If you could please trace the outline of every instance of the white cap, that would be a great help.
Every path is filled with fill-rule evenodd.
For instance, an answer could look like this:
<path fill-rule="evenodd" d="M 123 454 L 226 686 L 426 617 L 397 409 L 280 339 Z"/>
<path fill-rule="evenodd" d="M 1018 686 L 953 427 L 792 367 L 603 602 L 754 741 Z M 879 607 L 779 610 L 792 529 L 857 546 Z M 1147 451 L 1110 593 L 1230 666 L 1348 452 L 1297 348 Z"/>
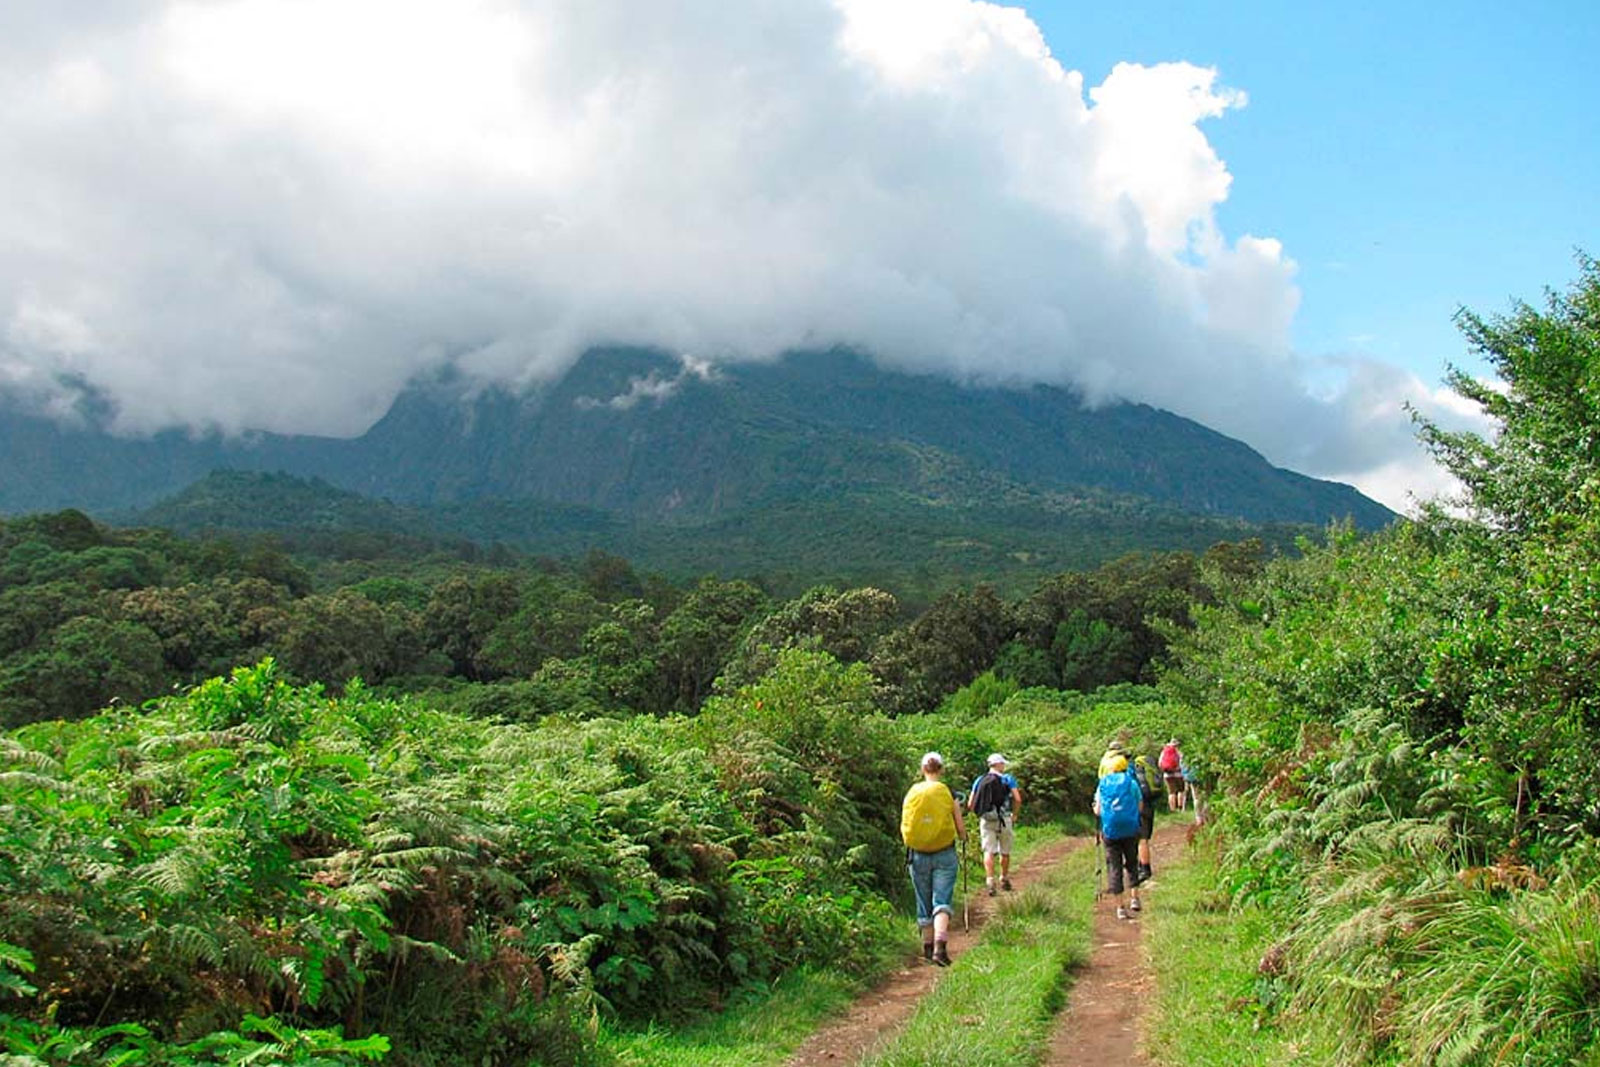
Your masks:
<path fill-rule="evenodd" d="M 1006 758 L 1001 753 L 993 753 L 987 757 L 987 764 L 991 766 L 1008 764 Z"/>
<path fill-rule="evenodd" d="M 929 751 L 923 756 L 920 764 L 923 769 L 927 769 L 931 766 L 942 769 L 944 762 L 943 757 L 936 751 Z"/>

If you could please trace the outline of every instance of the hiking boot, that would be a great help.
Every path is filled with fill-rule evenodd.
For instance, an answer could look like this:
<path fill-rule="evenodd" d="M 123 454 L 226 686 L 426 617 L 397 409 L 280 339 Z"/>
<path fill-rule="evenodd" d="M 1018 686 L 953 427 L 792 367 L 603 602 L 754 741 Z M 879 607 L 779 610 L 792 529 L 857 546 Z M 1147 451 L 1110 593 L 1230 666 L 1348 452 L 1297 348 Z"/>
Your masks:
<path fill-rule="evenodd" d="M 932 960 L 937 966 L 946 967 L 950 965 L 952 961 L 949 955 L 946 942 L 941 941 L 935 944 Z"/>
<path fill-rule="evenodd" d="M 1119 920 L 1127 920 L 1130 916 L 1126 907 L 1118 906 L 1116 909 L 1116 918 Z"/>
<path fill-rule="evenodd" d="M 1136 913 L 1142 911 L 1142 906 L 1139 898 L 1135 897 L 1131 900 L 1128 911 Z"/>
<path fill-rule="evenodd" d="M 987 884 L 986 891 L 988 896 L 993 897 L 996 895 L 996 888 L 992 882 Z"/>
<path fill-rule="evenodd" d="M 1153 877 L 1153 871 L 1150 864 L 1142 864 L 1140 867 L 1140 875 L 1141 881 L 1150 881 Z"/>
<path fill-rule="evenodd" d="M 934 958 L 934 942 L 924 942 L 922 948 L 923 960 L 932 962 Z"/>
<path fill-rule="evenodd" d="M 1009 878 L 1002 878 L 1001 885 L 1002 890 L 1009 892 L 1013 890 L 1012 884 Z"/>

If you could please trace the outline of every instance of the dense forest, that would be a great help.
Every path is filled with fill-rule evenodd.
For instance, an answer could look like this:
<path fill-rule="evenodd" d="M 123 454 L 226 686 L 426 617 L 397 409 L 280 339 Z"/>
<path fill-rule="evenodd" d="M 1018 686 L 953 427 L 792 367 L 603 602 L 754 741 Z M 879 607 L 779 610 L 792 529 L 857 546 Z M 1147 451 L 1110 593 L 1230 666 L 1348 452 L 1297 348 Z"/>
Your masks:
<path fill-rule="evenodd" d="M 370 538 L 189 540 L 161 530 L 104 528 L 77 511 L 0 522 L 0 726 L 87 715 L 113 702 L 131 706 L 271 656 L 286 681 L 338 690 L 353 677 L 383 695 L 426 694 L 436 706 L 530 722 L 556 712 L 580 716 L 695 713 L 719 679 L 732 684 L 759 678 L 777 649 L 803 644 L 869 667 L 887 711 L 927 709 L 989 668 L 1018 685 L 1074 689 L 1148 680 L 1165 644 L 1158 623 L 1184 624 L 1190 602 L 1203 595 L 1199 559 L 1185 552 L 1130 556 L 1085 574 L 1062 573 L 1014 602 L 983 586 L 949 592 L 917 612 L 883 589 L 816 587 L 789 601 L 776 600 L 754 581 L 710 577 L 684 585 L 636 572 L 626 560 L 595 550 L 571 564 L 458 545 L 444 552 L 434 542 Z M 1258 542 L 1212 549 L 1245 564 L 1263 558 Z"/>
<path fill-rule="evenodd" d="M 1219 908 L 1269 923 L 1274 945 L 1249 990 L 1250 1026 L 1327 1032 L 1343 1063 L 1566 1064 L 1600 1056 L 1600 787 L 1591 756 L 1600 740 L 1600 265 L 1583 258 L 1577 284 L 1498 319 L 1462 314 L 1462 331 L 1500 377 L 1494 386 L 1455 372 L 1450 385 L 1498 420 L 1492 439 L 1418 423 L 1421 438 L 1462 484 L 1461 496 L 1374 535 L 1336 526 L 1289 556 L 1239 542 L 1200 553 L 1147 554 L 1052 578 L 1016 599 L 977 585 L 910 609 L 886 589 L 819 587 L 785 600 L 744 579 L 667 582 L 602 553 L 568 563 L 460 551 L 329 559 L 266 541 L 190 540 L 156 530 L 109 530 L 74 512 L 13 518 L 0 527 L 0 804 L 0 1041 L 18 1063 L 604 1063 L 597 1020 L 674 1023 L 765 990 L 776 976 L 810 968 L 875 974 L 906 933 L 897 808 L 917 753 L 936 746 L 967 776 L 997 747 L 1026 769 L 1031 810 L 1062 821 L 1083 813 L 1100 747 L 1116 733 L 1145 748 L 1177 732 L 1215 796 Z"/>

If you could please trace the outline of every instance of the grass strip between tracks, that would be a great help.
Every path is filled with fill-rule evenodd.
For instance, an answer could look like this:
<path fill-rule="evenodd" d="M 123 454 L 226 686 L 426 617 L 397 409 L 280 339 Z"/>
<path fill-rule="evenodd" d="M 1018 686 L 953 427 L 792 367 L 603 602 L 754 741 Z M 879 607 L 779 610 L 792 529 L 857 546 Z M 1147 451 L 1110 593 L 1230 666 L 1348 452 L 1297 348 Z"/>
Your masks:
<path fill-rule="evenodd" d="M 1036 1061 L 1047 1040 L 1056 1013 L 1062 1008 L 1073 971 L 1090 956 L 1096 870 L 1094 849 L 1082 847 L 1042 878 L 1003 901 L 998 913 L 986 924 L 980 943 L 961 955 L 937 987 L 921 1002 L 905 1029 L 888 1037 L 862 1061 L 863 1067 L 916 1067 L 931 1063 L 958 1063 L 965 1067 L 1009 1067 Z"/>

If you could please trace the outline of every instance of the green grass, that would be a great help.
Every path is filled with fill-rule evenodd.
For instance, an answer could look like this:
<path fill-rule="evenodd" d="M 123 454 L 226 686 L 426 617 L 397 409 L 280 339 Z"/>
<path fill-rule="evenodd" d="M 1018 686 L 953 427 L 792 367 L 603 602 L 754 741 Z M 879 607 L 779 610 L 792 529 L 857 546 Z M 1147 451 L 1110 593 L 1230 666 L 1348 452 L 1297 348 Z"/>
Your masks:
<path fill-rule="evenodd" d="M 1238 1067 L 1261 1064 L 1335 1064 L 1334 1044 L 1322 1029 L 1278 1011 L 1290 995 L 1281 979 L 1260 973 L 1260 965 L 1278 939 L 1281 917 L 1254 907 L 1232 912 L 1218 892 L 1215 850 L 1202 846 L 1180 863 L 1160 869 L 1155 887 L 1159 902 L 1143 918 L 1145 947 L 1155 972 L 1156 988 L 1145 1027 L 1155 1060 L 1194 1067 Z"/>
<path fill-rule="evenodd" d="M 1073 853 L 1057 868 L 1004 903 L 986 926 L 980 943 L 958 957 L 950 971 L 918 1006 L 905 1029 L 887 1038 L 862 1061 L 862 1067 L 915 1067 L 932 1063 L 953 1063 L 968 1067 L 1012 1067 L 1035 1060 L 1044 1048 L 1054 1016 L 1063 1005 L 1072 970 L 1087 960 L 1090 951 L 1094 886 L 1094 851 L 1086 848 Z"/>
<path fill-rule="evenodd" d="M 599 1042 L 602 1052 L 611 1055 L 620 1067 L 757 1067 L 782 1063 L 823 1020 L 846 1007 L 863 986 L 859 979 L 839 974 L 804 970 L 785 975 L 764 995 L 752 997 L 694 1025 L 676 1029 L 654 1026 L 643 1030 L 629 1031 L 606 1027 L 601 1032 Z"/>

